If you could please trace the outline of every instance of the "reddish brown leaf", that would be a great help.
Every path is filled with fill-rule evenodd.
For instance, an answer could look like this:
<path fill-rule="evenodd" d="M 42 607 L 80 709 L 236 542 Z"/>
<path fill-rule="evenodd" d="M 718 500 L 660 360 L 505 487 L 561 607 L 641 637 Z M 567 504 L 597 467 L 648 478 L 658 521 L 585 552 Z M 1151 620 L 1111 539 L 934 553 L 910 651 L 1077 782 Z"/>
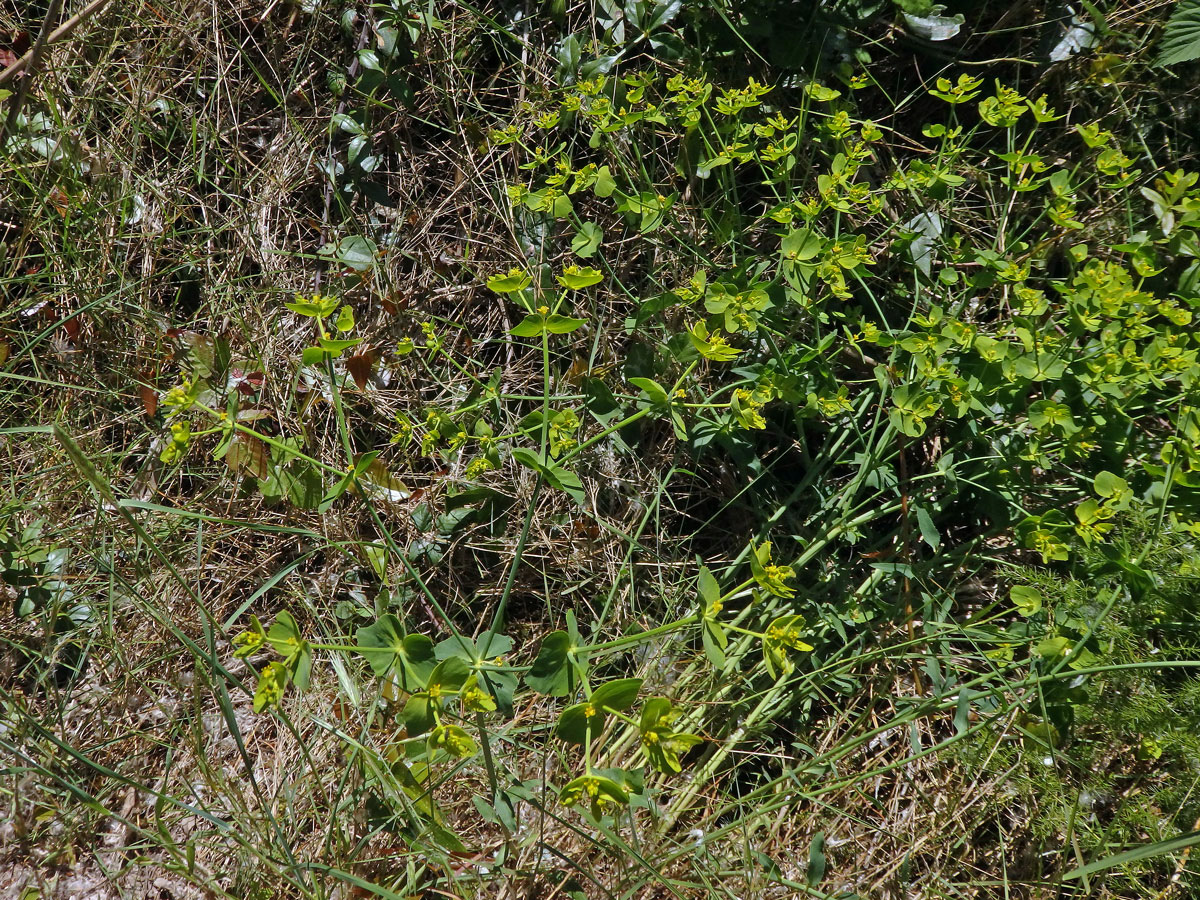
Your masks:
<path fill-rule="evenodd" d="M 226 465 L 235 473 L 247 475 L 261 480 L 269 475 L 269 459 L 265 446 L 259 439 L 243 434 L 239 434 L 234 437 L 225 456 Z"/>
<path fill-rule="evenodd" d="M 252 395 L 260 391 L 265 381 L 265 376 L 261 371 L 247 372 L 233 366 L 230 374 L 233 385 L 238 392 L 247 396 Z"/>
<path fill-rule="evenodd" d="M 79 316 L 73 315 L 63 320 L 63 327 L 72 343 L 76 343 L 81 331 L 81 324 Z"/>
<path fill-rule="evenodd" d="M 140 373 L 139 393 L 146 416 L 152 418 L 156 415 L 158 404 L 158 394 L 153 385 L 155 374 L 154 370 L 147 370 Z"/>
<path fill-rule="evenodd" d="M 369 350 L 360 354 L 346 358 L 346 364 L 349 372 L 360 390 L 364 390 L 374 370 L 375 362 L 375 354 Z"/>
<path fill-rule="evenodd" d="M 65 216 L 69 210 L 70 200 L 67 194 L 59 188 L 54 188 L 49 193 L 48 198 L 51 204 L 55 207 L 59 214 Z"/>
<path fill-rule="evenodd" d="M 158 393 L 153 387 L 143 384 L 139 386 L 139 391 L 144 410 L 147 417 L 152 418 L 156 415 L 158 403 Z"/>
<path fill-rule="evenodd" d="M 18 56 L 10 50 L 6 48 L 0 48 L 0 68 L 7 68 L 13 64 L 18 60 Z"/>

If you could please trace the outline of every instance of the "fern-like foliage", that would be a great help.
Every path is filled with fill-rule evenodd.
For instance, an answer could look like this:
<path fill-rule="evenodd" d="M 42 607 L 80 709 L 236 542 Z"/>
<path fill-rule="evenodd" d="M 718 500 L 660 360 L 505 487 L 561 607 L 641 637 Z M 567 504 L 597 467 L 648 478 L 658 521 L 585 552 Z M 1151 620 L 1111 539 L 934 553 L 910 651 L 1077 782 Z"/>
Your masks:
<path fill-rule="evenodd" d="M 1155 65 L 1165 66 L 1200 58 L 1200 0 L 1180 0 L 1165 27 Z"/>

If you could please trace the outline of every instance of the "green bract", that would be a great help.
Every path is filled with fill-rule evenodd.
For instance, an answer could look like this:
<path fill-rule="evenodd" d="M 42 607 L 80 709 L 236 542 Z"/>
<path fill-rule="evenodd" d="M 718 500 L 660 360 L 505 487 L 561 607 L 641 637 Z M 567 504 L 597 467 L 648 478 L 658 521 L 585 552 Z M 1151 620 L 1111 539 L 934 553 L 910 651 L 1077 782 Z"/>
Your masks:
<path fill-rule="evenodd" d="M 681 757 L 693 746 L 703 742 L 698 735 L 673 731 L 671 725 L 681 714 L 666 698 L 655 698 L 646 702 L 641 715 L 639 725 L 642 747 L 652 765 L 657 771 L 678 773 L 682 771 Z"/>
<path fill-rule="evenodd" d="M 539 313 L 526 316 L 523 320 L 510 330 L 511 335 L 523 337 L 538 337 L 544 334 L 565 334 L 573 332 L 585 324 L 587 320 L 567 317 L 556 314 L 548 314 Z"/>
<path fill-rule="evenodd" d="M 606 723 L 608 714 L 625 710 L 635 702 L 642 683 L 641 678 L 628 678 L 607 682 L 596 689 L 586 701 L 566 708 L 560 715 L 555 728 L 555 735 L 566 741 L 582 745 L 588 740 L 595 740 Z"/>
<path fill-rule="evenodd" d="M 779 616 L 771 622 L 762 638 L 763 659 L 772 678 L 789 674 L 796 666 L 792 655 L 796 652 L 806 652 L 814 650 L 813 646 L 805 642 L 801 638 L 805 624 L 803 616 L 793 614 Z"/>
<path fill-rule="evenodd" d="M 284 304 L 288 309 L 300 315 L 315 318 L 324 318 L 332 314 L 340 302 L 336 296 L 314 295 L 307 299 L 298 294 L 293 301 L 288 301 Z"/>
<path fill-rule="evenodd" d="M 612 779 L 595 774 L 586 774 L 567 783 L 560 792 L 559 797 L 560 802 L 567 806 L 581 805 L 586 807 L 594 817 L 599 818 L 617 807 L 624 806 L 630 798 L 623 788 Z"/>
<path fill-rule="evenodd" d="M 504 294 L 518 292 L 529 286 L 532 282 L 532 277 L 520 269 L 511 269 L 507 274 L 490 276 L 487 281 L 487 287 L 495 292 Z"/>
<path fill-rule="evenodd" d="M 787 598 L 795 595 L 795 589 L 788 584 L 795 576 L 795 572 L 790 566 L 773 564 L 771 560 L 772 550 L 770 541 L 753 548 L 750 559 L 753 577 L 760 587 L 774 595 Z"/>
<path fill-rule="evenodd" d="M 563 287 L 573 290 L 579 290 L 599 283 L 603 278 L 602 273 L 598 270 L 590 268 L 583 268 L 576 266 L 567 266 L 556 279 Z"/>

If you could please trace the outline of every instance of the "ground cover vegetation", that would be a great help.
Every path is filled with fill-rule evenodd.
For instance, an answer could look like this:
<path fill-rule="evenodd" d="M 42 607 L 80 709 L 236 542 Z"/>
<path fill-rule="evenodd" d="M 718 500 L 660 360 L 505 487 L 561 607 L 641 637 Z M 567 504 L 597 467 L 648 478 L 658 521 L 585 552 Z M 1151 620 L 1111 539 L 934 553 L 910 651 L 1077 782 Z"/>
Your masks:
<path fill-rule="evenodd" d="M 0 883 L 16 897 L 1188 897 L 1200 886 L 1189 851 L 1200 840 L 1198 542 L 1200 531 L 1200 180 L 1196 83 L 1200 4 L 835 2 L 356 3 L 139 3 L 85 6 L 70 35 L 42 43 L 75 10 L 53 3 L 0 13 L 0 94 L 7 103 L 0 160 L 0 442 L 8 468 L 0 522 L 0 736 L 3 807 Z"/>

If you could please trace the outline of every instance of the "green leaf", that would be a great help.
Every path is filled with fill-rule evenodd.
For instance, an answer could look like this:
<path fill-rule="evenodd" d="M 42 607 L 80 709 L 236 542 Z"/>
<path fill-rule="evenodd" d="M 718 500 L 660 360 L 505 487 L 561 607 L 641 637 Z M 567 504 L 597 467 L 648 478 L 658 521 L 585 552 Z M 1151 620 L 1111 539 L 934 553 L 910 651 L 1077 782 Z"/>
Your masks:
<path fill-rule="evenodd" d="M 1031 616 L 1040 611 L 1043 605 L 1043 596 L 1039 590 L 1030 586 L 1017 585 L 1010 588 L 1010 597 L 1019 614 L 1025 617 Z"/>
<path fill-rule="evenodd" d="M 428 687 L 438 686 L 448 693 L 461 689 L 471 675 L 471 668 L 462 658 L 452 656 L 438 662 L 428 680 Z"/>
<path fill-rule="evenodd" d="M 512 458 L 520 464 L 540 473 L 551 486 L 565 492 L 583 506 L 586 500 L 586 494 L 579 476 L 572 471 L 560 466 L 548 464 L 536 454 L 527 448 L 517 448 L 512 451 Z"/>
<path fill-rule="evenodd" d="M 294 300 L 285 302 L 286 308 L 302 316 L 318 318 L 324 318 L 331 314 L 337 307 L 338 303 L 337 297 L 317 295 L 306 299 L 298 294 Z"/>
<path fill-rule="evenodd" d="M 577 255 L 584 258 L 593 256 L 603 241 L 603 230 L 597 225 L 590 222 L 584 222 L 572 240 L 571 249 Z"/>
<path fill-rule="evenodd" d="M 546 330 L 546 323 L 544 315 L 532 314 L 527 316 L 519 323 L 510 330 L 511 335 L 523 337 L 540 337 Z"/>
<path fill-rule="evenodd" d="M 456 725 L 439 725 L 429 734 L 428 745 L 432 748 L 441 749 L 456 758 L 461 759 L 473 756 L 479 751 L 479 746 L 464 729 Z"/>
<path fill-rule="evenodd" d="M 1036 655 L 1056 661 L 1072 652 L 1073 644 L 1069 638 L 1060 635 L 1047 638 L 1041 641 L 1034 649 Z"/>
<path fill-rule="evenodd" d="M 545 469 L 545 475 L 548 483 L 552 486 L 567 493 L 571 498 L 581 505 L 585 504 L 587 497 L 581 481 L 578 475 L 572 471 L 560 466 L 550 466 Z"/>
<path fill-rule="evenodd" d="M 1131 493 L 1128 482 L 1124 479 L 1108 471 L 1102 471 L 1094 478 L 1094 489 L 1099 496 L 1106 498 L 1127 498 Z"/>
<path fill-rule="evenodd" d="M 536 453 L 526 448 L 514 448 L 511 453 L 513 459 L 520 464 L 537 472 L 544 473 L 546 467 Z"/>
<path fill-rule="evenodd" d="M 375 263 L 378 247 L 373 241 L 358 235 L 351 235 L 325 245 L 318 249 L 317 254 L 358 272 L 364 272 L 370 269 Z"/>
<path fill-rule="evenodd" d="M 318 347 L 307 347 L 302 351 L 301 360 L 302 365 L 306 366 L 321 365 L 329 358 L 330 354 Z"/>
<path fill-rule="evenodd" d="M 667 406 L 669 399 L 666 390 L 658 383 L 652 379 L 641 377 L 637 377 L 628 379 L 630 383 L 639 388 L 650 402 L 652 404 L 656 406 Z"/>
<path fill-rule="evenodd" d="M 353 311 L 349 305 L 344 305 L 341 309 L 335 323 L 337 330 L 344 333 L 353 330 L 355 323 Z"/>
<path fill-rule="evenodd" d="M 280 644 L 286 645 L 300 640 L 300 634 L 298 626 L 293 616 L 288 611 L 281 611 L 277 616 L 273 624 L 267 633 L 268 639 L 282 655 L 286 655 Z"/>
<path fill-rule="evenodd" d="M 799 638 L 805 623 L 802 616 L 793 614 L 776 617 L 768 627 L 762 639 L 764 661 L 771 677 L 789 674 L 794 668 L 794 662 L 791 657 L 792 651 L 807 652 L 814 648 Z"/>
<path fill-rule="evenodd" d="M 362 338 L 348 339 L 335 339 L 319 337 L 318 342 L 320 350 L 335 357 L 340 356 L 344 351 L 361 343 Z"/>
<path fill-rule="evenodd" d="M 504 294 L 517 292 L 529 286 L 532 281 L 532 277 L 520 269 L 511 269 L 507 274 L 501 275 L 497 274 L 488 278 L 487 287 L 495 292 Z"/>
<path fill-rule="evenodd" d="M 701 600 L 707 616 L 709 609 L 720 602 L 721 593 L 717 581 L 707 566 L 702 566 L 699 575 L 697 585 Z"/>
<path fill-rule="evenodd" d="M 556 314 L 550 314 L 546 319 L 545 326 L 545 330 L 553 334 L 566 334 L 574 331 L 586 323 L 587 320 L 561 316 Z"/>
<path fill-rule="evenodd" d="M 294 655 L 286 660 L 290 673 L 291 679 L 297 689 L 302 691 L 307 690 L 310 680 L 312 665 L 312 656 L 311 645 L 306 641 L 301 641 Z"/>
<path fill-rule="evenodd" d="M 613 194 L 616 188 L 616 184 L 608 165 L 601 165 L 597 171 L 596 178 L 592 188 L 595 195 L 600 198 L 608 198 Z"/>
<path fill-rule="evenodd" d="M 1193 831 L 1173 838 L 1150 843 L 1100 859 L 1074 869 L 1062 876 L 1063 880 L 1072 881 L 1085 878 L 1096 873 L 1119 867 L 1125 867 L 1132 863 L 1159 856 L 1179 854 L 1200 843 L 1200 831 Z"/>
<path fill-rule="evenodd" d="M 433 708 L 435 703 L 426 692 L 419 692 L 409 697 L 401 714 L 409 738 L 428 733 L 435 725 L 436 720 Z"/>
<path fill-rule="evenodd" d="M 428 677 L 427 689 L 412 695 L 405 706 L 403 717 L 410 737 L 426 733 L 437 724 L 437 713 L 447 701 L 456 696 L 471 676 L 471 670 L 463 660 L 454 657 L 438 662 Z"/>
<path fill-rule="evenodd" d="M 924 507 L 918 507 L 916 512 L 919 529 L 923 540 L 927 543 L 934 552 L 937 552 L 940 546 L 940 535 L 929 512 Z"/>
<path fill-rule="evenodd" d="M 565 708 L 561 713 L 555 725 L 554 733 L 561 740 L 583 746 L 589 738 L 594 742 L 603 728 L 607 718 L 595 705 L 589 702 L 583 702 Z"/>
<path fill-rule="evenodd" d="M 571 290 L 579 290 L 599 283 L 603 278 L 603 274 L 598 270 L 588 267 L 572 266 L 565 267 L 562 273 L 555 278 L 562 286 Z"/>
<path fill-rule="evenodd" d="M 332 488 L 325 494 L 317 508 L 318 514 L 323 514 L 329 510 L 336 501 L 339 498 L 346 492 L 353 483 L 354 475 L 348 472 L 334 484 Z"/>
<path fill-rule="evenodd" d="M 272 447 L 272 470 L 266 479 L 259 481 L 259 488 L 265 499 L 272 501 L 284 499 L 301 509 L 315 509 L 320 505 L 324 492 L 324 484 L 319 474 L 310 463 L 302 460 L 288 458 L 288 451 Z"/>
<path fill-rule="evenodd" d="M 826 869 L 825 838 L 823 832 L 818 832 L 814 837 L 810 845 L 808 864 L 806 872 L 806 884 L 811 888 L 817 888 L 824 877 Z"/>
<path fill-rule="evenodd" d="M 546 636 L 541 643 L 538 654 L 525 678 L 530 687 L 539 692 L 551 696 L 567 696 L 572 690 L 574 674 L 569 655 L 571 648 L 571 639 L 565 631 L 556 631 Z"/>
<path fill-rule="evenodd" d="M 727 661 L 725 650 L 728 644 L 728 636 L 723 626 L 714 620 L 706 618 L 702 632 L 702 643 L 706 658 L 714 669 L 720 671 L 725 668 Z"/>
<path fill-rule="evenodd" d="M 1200 58 L 1200 0 L 1181 0 L 1176 5 L 1164 29 L 1154 65 L 1165 66 Z"/>
<path fill-rule="evenodd" d="M 546 315 L 532 314 L 527 316 L 510 331 L 511 335 L 525 337 L 539 337 L 544 333 L 563 334 L 572 332 L 585 324 L 586 320 L 567 317 L 555 314 Z"/>
<path fill-rule="evenodd" d="M 814 258 L 823 249 L 825 242 L 823 238 L 806 228 L 793 230 L 781 240 L 781 251 L 784 258 L 793 262 L 804 261 Z"/>
<path fill-rule="evenodd" d="M 566 806 L 586 805 L 594 817 L 599 818 L 606 813 L 610 806 L 623 806 L 628 803 L 628 795 L 621 786 L 611 779 L 595 773 L 591 773 L 577 778 L 565 785 L 559 794 L 559 802 Z"/>
<path fill-rule="evenodd" d="M 428 637 L 418 634 L 404 634 L 403 626 L 394 614 L 384 614 L 374 625 L 360 627 L 357 632 L 358 650 L 367 660 L 376 676 L 383 676 L 396 667 L 401 677 L 401 687 L 410 691 L 425 688 L 436 664 L 433 643 Z"/>
<path fill-rule="evenodd" d="M 270 628 L 267 632 L 267 640 L 279 654 L 286 657 L 292 649 L 302 640 L 298 626 L 293 616 L 288 611 L 281 611 Z"/>
<path fill-rule="evenodd" d="M 639 678 L 625 678 L 607 682 L 593 691 L 590 700 L 596 707 L 616 711 L 624 711 L 633 705 L 644 681 Z"/>
<path fill-rule="evenodd" d="M 283 659 L 282 665 L 291 681 L 301 690 L 307 689 L 311 672 L 312 660 L 311 645 L 301 635 L 294 617 L 288 611 L 281 611 L 266 634 L 266 640 Z"/>

